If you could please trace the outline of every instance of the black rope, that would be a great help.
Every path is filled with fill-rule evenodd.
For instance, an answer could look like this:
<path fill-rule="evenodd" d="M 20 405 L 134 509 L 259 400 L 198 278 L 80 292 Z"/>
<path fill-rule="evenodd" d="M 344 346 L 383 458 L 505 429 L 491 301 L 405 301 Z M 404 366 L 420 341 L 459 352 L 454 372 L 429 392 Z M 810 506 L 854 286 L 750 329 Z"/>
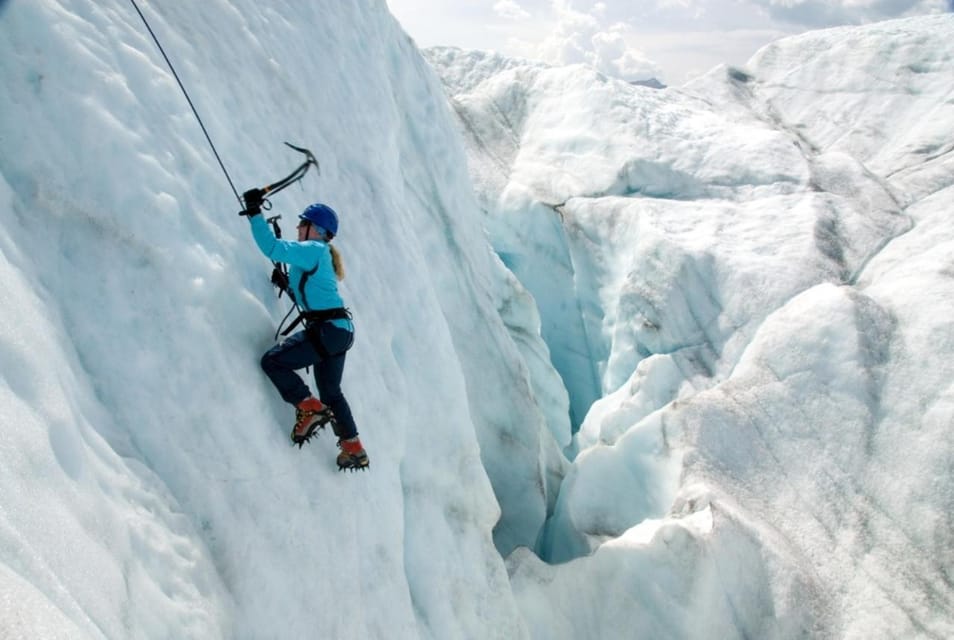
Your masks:
<path fill-rule="evenodd" d="M 215 146 L 184 85 L 180 79 L 175 69 L 150 25 L 148 21 L 140 9 L 135 0 L 130 0 L 156 44 L 180 87 L 192 110 L 232 190 L 240 205 L 244 204 Z"/>

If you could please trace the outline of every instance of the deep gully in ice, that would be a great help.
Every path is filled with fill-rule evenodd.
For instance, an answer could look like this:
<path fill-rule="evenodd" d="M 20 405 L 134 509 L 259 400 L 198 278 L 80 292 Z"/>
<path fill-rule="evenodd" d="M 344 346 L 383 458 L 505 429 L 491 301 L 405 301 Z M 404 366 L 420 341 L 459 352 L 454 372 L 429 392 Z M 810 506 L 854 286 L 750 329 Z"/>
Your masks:
<path fill-rule="evenodd" d="M 606 359 L 607 351 L 599 336 L 599 329 L 603 314 L 596 295 L 596 285 L 587 278 L 585 269 L 578 264 L 581 257 L 575 254 L 559 209 L 540 203 L 534 203 L 525 209 L 504 216 L 504 230 L 497 233 L 493 244 L 500 258 L 536 300 L 541 320 L 541 335 L 549 350 L 552 364 L 562 378 L 570 399 L 570 422 L 574 433 L 578 430 L 590 406 L 603 395 L 597 363 Z"/>

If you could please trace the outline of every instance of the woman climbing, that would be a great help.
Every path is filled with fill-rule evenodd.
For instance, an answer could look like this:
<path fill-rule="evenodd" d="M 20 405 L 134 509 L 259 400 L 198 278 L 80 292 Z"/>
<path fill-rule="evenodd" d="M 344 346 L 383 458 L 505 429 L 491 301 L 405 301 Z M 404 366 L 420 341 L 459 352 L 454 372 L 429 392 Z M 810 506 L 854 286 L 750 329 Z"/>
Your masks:
<path fill-rule="evenodd" d="M 284 400 L 296 407 L 296 420 L 290 437 L 299 447 L 330 421 L 341 449 L 337 459 L 339 469 L 367 469 L 369 459 L 361 443 L 349 405 L 340 387 L 347 352 L 353 342 L 353 324 L 338 290 L 338 281 L 345 277 L 340 253 L 330 244 L 338 230 L 338 216 L 329 206 L 319 203 L 308 206 L 299 216 L 298 242 L 278 239 L 260 212 L 266 191 L 252 188 L 243 195 L 253 237 L 260 250 L 272 261 L 289 265 L 287 279 L 279 283 L 300 306 L 305 327 L 266 352 L 261 361 L 261 366 Z M 313 365 L 320 399 L 313 396 L 296 370 Z"/>

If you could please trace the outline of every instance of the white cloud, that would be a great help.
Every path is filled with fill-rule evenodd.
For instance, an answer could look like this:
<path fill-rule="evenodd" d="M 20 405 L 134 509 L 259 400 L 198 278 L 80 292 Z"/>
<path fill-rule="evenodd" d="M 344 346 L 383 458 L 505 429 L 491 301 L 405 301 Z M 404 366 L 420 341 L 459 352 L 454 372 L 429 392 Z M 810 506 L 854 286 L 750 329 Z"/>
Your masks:
<path fill-rule="evenodd" d="M 678 84 L 721 63 L 744 64 L 757 49 L 775 38 L 819 27 L 870 22 L 909 15 L 954 11 L 954 0 L 496 0 L 473 2 L 454 0 L 387 0 L 388 5 L 420 46 L 454 45 L 466 48 L 493 49 L 508 55 L 541 59 L 554 64 L 587 63 L 607 74 L 631 80 L 655 77 L 669 84 Z"/>
<path fill-rule="evenodd" d="M 530 14 L 517 3 L 512 0 L 500 0 L 493 5 L 494 12 L 500 17 L 511 20 L 523 20 L 529 18 Z"/>
<path fill-rule="evenodd" d="M 622 23 L 604 24 L 603 20 L 607 7 L 604 2 L 597 2 L 589 13 L 574 10 L 566 0 L 554 0 L 553 9 L 557 17 L 556 25 L 536 50 L 536 57 L 553 64 L 567 64 L 586 63 L 608 75 L 630 80 L 646 79 L 660 74 L 658 65 L 649 59 L 640 51 L 632 46 L 628 40 L 634 36 L 631 27 Z"/>

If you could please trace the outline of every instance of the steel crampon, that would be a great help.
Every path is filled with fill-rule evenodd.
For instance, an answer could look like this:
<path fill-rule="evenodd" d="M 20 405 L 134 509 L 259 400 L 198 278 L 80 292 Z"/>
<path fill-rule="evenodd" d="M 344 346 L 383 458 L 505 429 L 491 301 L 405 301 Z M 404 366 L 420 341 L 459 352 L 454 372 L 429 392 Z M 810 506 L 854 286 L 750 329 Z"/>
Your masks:
<path fill-rule="evenodd" d="M 337 463 L 339 471 L 348 470 L 352 472 L 359 470 L 366 471 L 370 465 L 369 459 L 366 452 L 358 441 L 356 449 L 350 450 L 343 443 L 339 438 L 338 446 L 341 450 L 337 458 Z"/>
<path fill-rule="evenodd" d="M 321 430 L 325 427 L 325 423 L 315 423 L 308 428 L 307 432 L 303 435 L 292 435 L 292 439 L 293 443 L 298 445 L 299 449 L 306 443 L 310 441 L 312 438 L 317 436 Z"/>
<path fill-rule="evenodd" d="M 320 415 L 320 419 L 309 426 L 305 434 L 301 435 L 296 435 L 293 428 L 291 436 L 293 443 L 298 445 L 300 450 L 304 444 L 308 442 L 314 437 L 318 436 L 320 431 L 324 429 L 327 425 L 331 424 L 333 429 L 336 430 L 336 426 L 334 418 L 328 415 Z"/>

